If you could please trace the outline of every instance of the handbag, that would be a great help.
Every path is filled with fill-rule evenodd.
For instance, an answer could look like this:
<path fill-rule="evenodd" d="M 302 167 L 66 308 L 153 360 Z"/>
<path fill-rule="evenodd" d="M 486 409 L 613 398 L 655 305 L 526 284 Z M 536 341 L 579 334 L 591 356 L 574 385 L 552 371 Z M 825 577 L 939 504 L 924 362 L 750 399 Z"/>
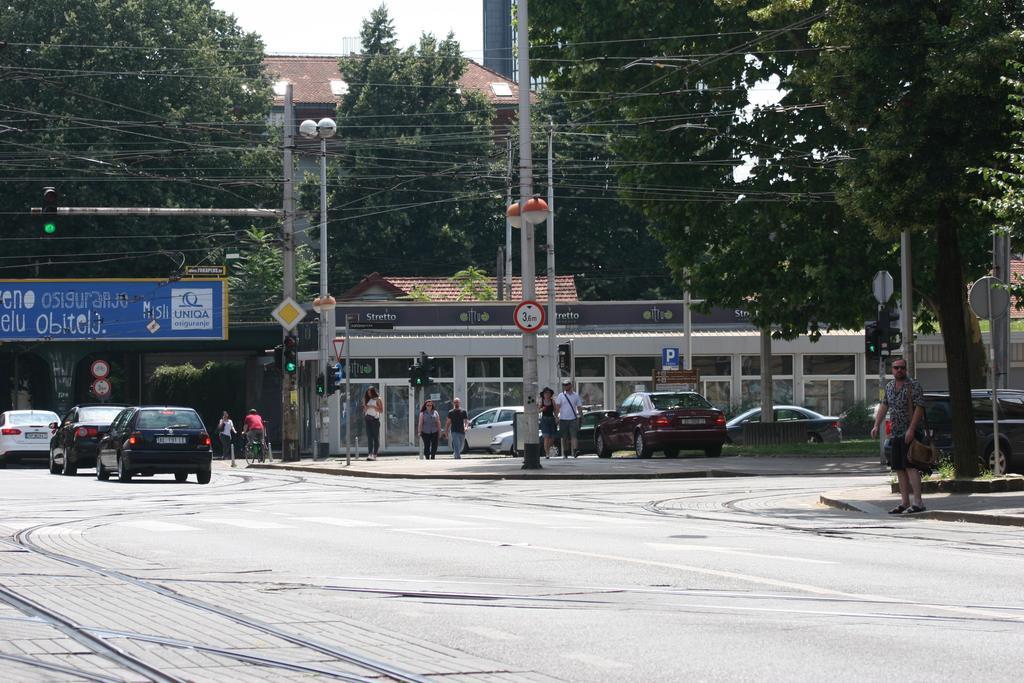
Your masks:
<path fill-rule="evenodd" d="M 907 459 L 908 463 L 919 469 L 933 469 L 939 465 L 939 452 L 932 439 L 930 430 L 927 423 L 927 417 L 925 412 L 924 419 L 925 426 L 922 432 L 922 439 L 914 438 L 907 450 Z M 913 401 L 913 387 L 910 385 L 908 393 L 908 405 L 912 419 L 915 407 Z"/>

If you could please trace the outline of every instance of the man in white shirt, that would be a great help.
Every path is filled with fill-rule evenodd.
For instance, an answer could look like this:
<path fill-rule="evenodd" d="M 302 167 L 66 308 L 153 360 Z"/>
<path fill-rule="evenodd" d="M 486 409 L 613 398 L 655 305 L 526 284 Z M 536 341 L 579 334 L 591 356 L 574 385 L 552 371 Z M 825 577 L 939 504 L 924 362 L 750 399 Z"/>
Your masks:
<path fill-rule="evenodd" d="M 555 400 L 559 432 L 561 442 L 563 458 L 567 458 L 570 451 L 576 458 L 578 455 L 578 440 L 579 420 L 582 406 L 582 402 L 579 394 L 573 391 L 571 381 L 567 379 L 563 383 L 563 390 L 558 395 Z"/>

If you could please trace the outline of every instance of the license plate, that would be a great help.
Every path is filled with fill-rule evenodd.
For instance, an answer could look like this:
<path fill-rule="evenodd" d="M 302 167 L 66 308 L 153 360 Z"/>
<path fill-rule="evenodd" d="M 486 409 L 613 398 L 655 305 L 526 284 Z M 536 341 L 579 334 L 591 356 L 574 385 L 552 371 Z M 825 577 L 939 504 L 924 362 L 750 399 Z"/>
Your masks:
<path fill-rule="evenodd" d="M 159 444 L 186 444 L 186 438 L 182 436 L 158 436 L 155 441 Z"/>
<path fill-rule="evenodd" d="M 27 432 L 25 435 L 26 439 L 34 439 L 39 440 L 48 438 L 48 434 L 44 432 Z"/>
<path fill-rule="evenodd" d="M 680 424 L 690 425 L 705 424 L 705 418 L 695 417 L 690 417 L 688 418 L 682 418 L 679 420 Z"/>

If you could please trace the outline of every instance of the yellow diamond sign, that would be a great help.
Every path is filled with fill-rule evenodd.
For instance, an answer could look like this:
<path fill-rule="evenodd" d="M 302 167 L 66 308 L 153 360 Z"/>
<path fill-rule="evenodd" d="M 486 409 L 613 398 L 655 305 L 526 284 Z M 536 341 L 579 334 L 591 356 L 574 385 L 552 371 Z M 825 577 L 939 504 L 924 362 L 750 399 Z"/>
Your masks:
<path fill-rule="evenodd" d="M 290 297 L 286 297 L 271 313 L 272 317 L 281 324 L 286 331 L 292 330 L 302 319 L 305 315 L 305 311 Z"/>

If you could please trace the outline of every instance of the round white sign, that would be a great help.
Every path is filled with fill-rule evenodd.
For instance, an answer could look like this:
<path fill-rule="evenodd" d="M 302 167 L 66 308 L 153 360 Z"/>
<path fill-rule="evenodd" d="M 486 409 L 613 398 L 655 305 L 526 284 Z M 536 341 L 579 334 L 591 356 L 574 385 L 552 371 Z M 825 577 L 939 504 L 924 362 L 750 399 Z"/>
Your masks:
<path fill-rule="evenodd" d="M 527 333 L 533 333 L 540 329 L 543 325 L 545 320 L 544 309 L 538 302 L 530 300 L 524 300 L 516 308 L 514 314 L 514 321 L 518 328 Z"/>
<path fill-rule="evenodd" d="M 111 385 L 108 380 L 100 378 L 94 381 L 91 386 L 92 391 L 97 397 L 101 398 L 109 396 L 111 392 Z"/>
<path fill-rule="evenodd" d="M 110 371 L 109 364 L 104 360 L 95 360 L 91 365 L 91 372 L 94 378 L 104 378 L 108 376 Z"/>

